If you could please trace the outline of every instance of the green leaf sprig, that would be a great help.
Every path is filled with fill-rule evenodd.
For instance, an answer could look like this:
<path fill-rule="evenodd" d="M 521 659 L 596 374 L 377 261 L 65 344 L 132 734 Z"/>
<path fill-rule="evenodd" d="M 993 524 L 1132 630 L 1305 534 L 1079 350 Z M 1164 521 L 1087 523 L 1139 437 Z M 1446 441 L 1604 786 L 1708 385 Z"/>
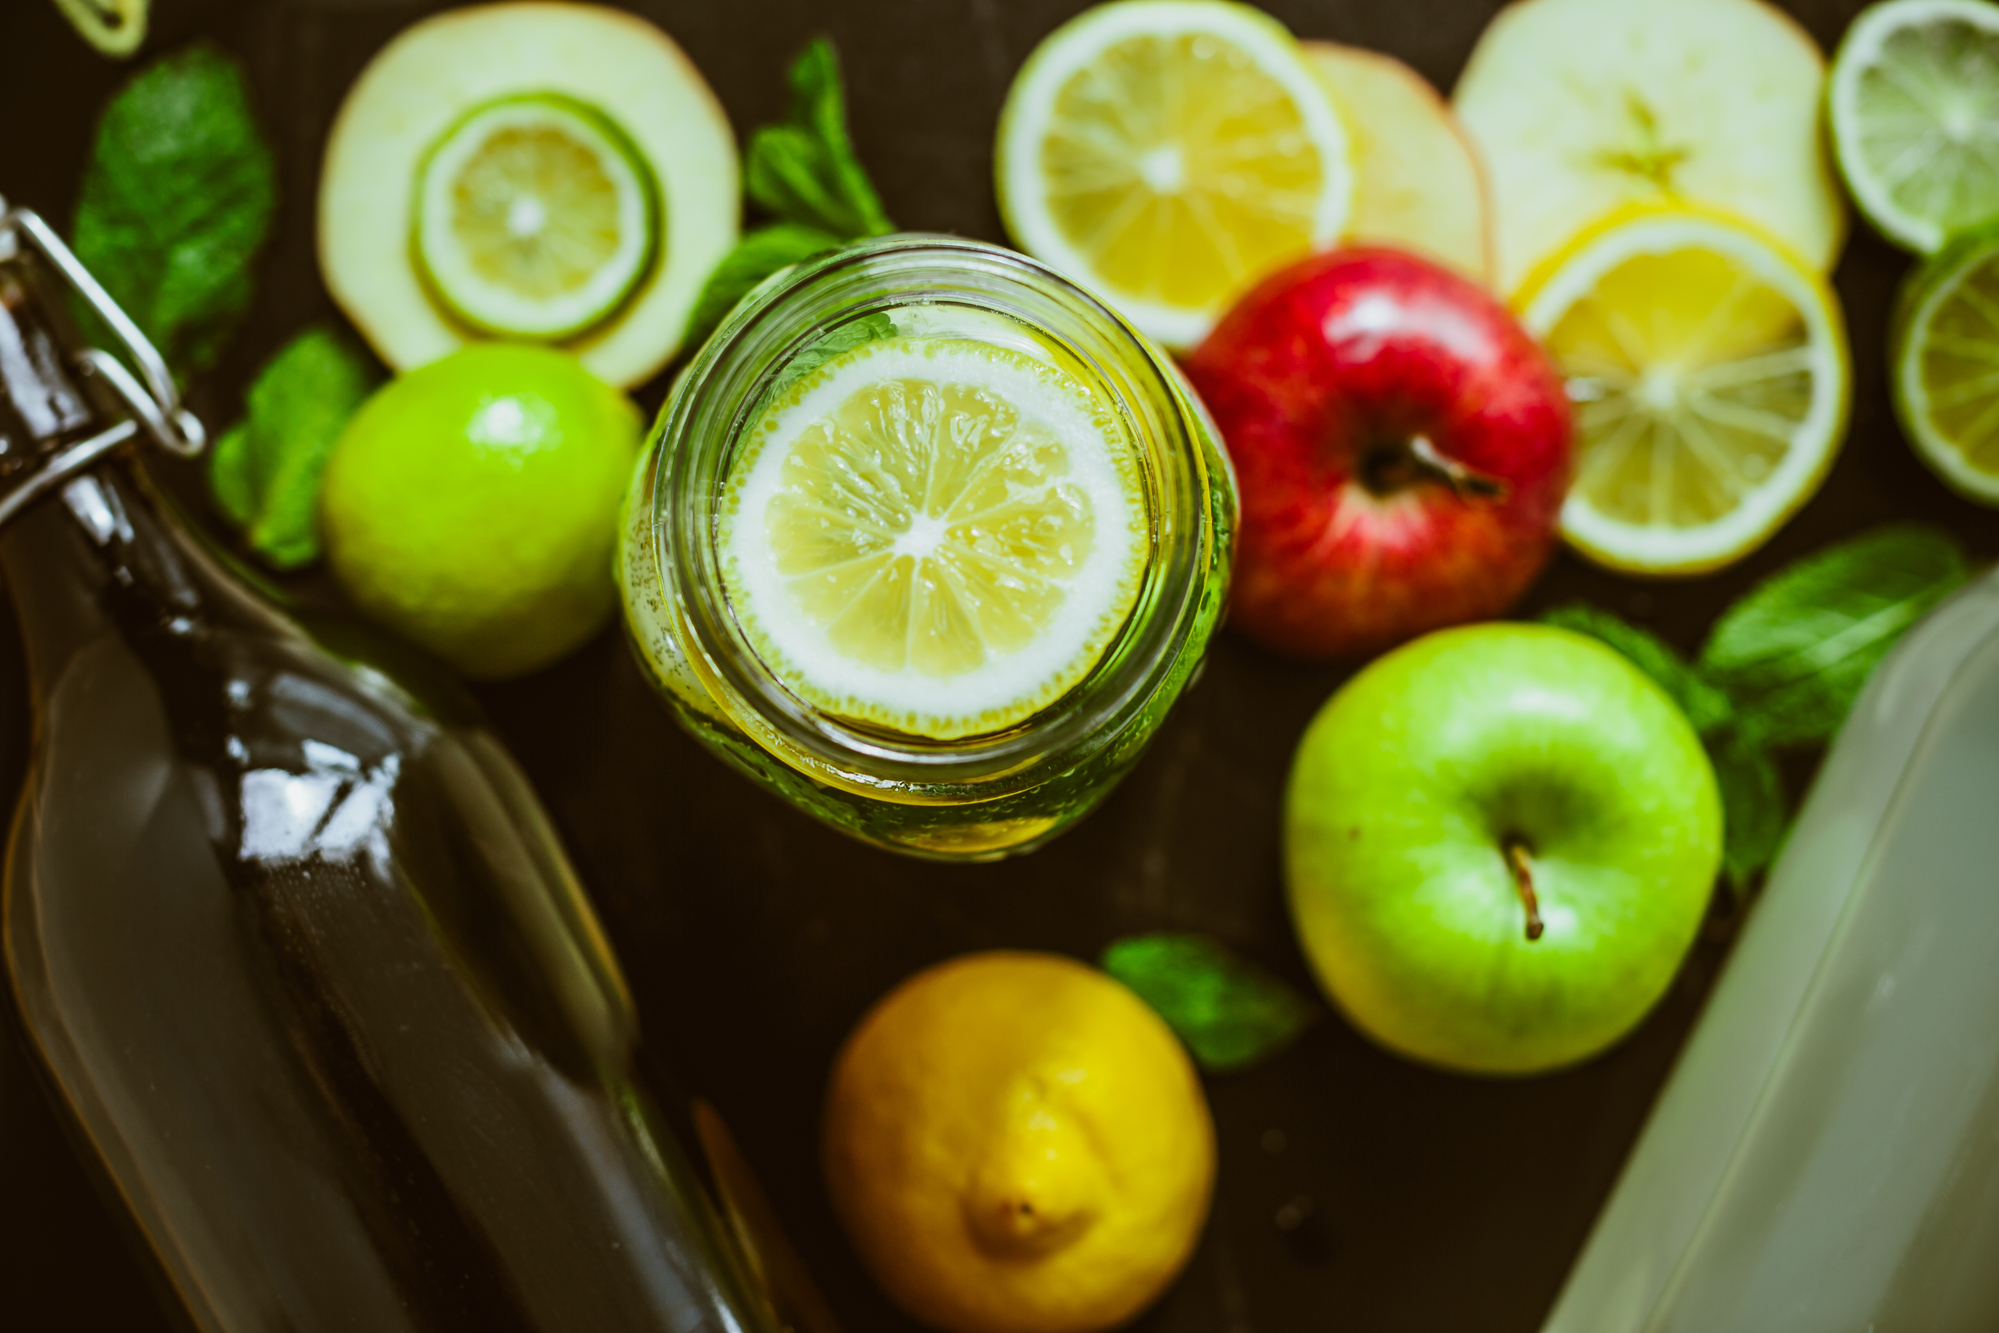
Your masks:
<path fill-rule="evenodd" d="M 1134 991 L 1168 1023 L 1205 1072 L 1221 1073 L 1242 1070 L 1280 1052 L 1321 1016 L 1322 1010 L 1285 983 L 1206 936 L 1181 933 L 1159 933 L 1116 940 L 1102 953 L 1102 969 Z"/>
<path fill-rule="evenodd" d="M 1690 663 L 1663 641 L 1607 612 L 1582 604 L 1555 608 L 1542 621 L 1594 636 L 1625 655 L 1677 701 L 1703 740 L 1719 781 L 1725 812 L 1724 879 L 1740 900 L 1780 850 L 1791 817 L 1775 756 L 1782 749 L 1824 744 L 1836 733 L 1871 673 L 1905 631 L 1971 575 L 1964 551 L 1949 534 L 1923 524 L 1882 527 L 1802 558 L 1756 585 L 1723 613 L 1696 659 Z"/>
<path fill-rule="evenodd" d="M 836 53 L 829 40 L 816 38 L 790 69 L 792 101 L 785 123 L 760 128 L 753 134 L 745 159 L 745 190 L 749 201 L 777 220 L 746 234 L 710 275 L 690 317 L 688 344 L 698 346 L 742 298 L 770 276 L 795 263 L 895 229 L 853 147 L 847 130 L 843 89 Z"/>
<path fill-rule="evenodd" d="M 317 502 L 322 474 L 345 425 L 383 378 L 375 364 L 348 336 L 317 326 L 297 336 L 266 364 L 246 394 L 247 418 L 223 435 L 211 452 L 210 485 L 222 513 L 243 532 L 250 546 L 265 562 L 280 570 L 297 568 L 319 557 Z"/>
<path fill-rule="evenodd" d="M 159 349 L 178 376 L 192 376 L 213 365 L 251 303 L 254 263 L 269 234 L 277 196 L 274 159 L 255 122 L 243 73 L 234 61 L 210 45 L 200 44 L 159 60 L 140 72 L 113 98 L 100 118 L 73 228 L 73 247 L 81 260 Z M 100 342 L 106 334 L 86 316 L 86 330 Z"/>

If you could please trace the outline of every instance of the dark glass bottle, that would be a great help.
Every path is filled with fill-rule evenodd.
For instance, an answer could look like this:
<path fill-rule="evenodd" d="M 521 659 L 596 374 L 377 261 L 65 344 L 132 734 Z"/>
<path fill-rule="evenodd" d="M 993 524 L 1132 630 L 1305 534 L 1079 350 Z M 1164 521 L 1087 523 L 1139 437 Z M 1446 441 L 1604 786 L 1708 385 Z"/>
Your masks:
<path fill-rule="evenodd" d="M 189 1323 L 207 1330 L 753 1333 L 775 1326 L 637 1074 L 634 1012 L 613 957 L 535 796 L 500 744 L 474 721 L 420 700 L 384 673 L 336 657 L 247 587 L 195 539 L 128 449 L 56 483 L 0 525 L 0 553 L 26 643 L 35 717 L 33 757 L 7 856 L 4 945 L 25 1029 L 66 1115 L 134 1223 Z M 0 506 L 118 416 L 87 356 L 71 356 L 26 253 L 0 258 Z"/>

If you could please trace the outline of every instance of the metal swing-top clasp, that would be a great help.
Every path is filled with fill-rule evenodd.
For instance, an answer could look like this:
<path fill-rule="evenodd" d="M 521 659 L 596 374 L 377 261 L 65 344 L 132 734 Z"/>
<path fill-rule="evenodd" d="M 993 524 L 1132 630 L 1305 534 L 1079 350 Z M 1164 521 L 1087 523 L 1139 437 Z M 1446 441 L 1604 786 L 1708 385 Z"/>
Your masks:
<path fill-rule="evenodd" d="M 0 198 L 0 267 L 19 257 L 24 250 L 41 258 L 103 322 L 144 377 L 143 385 L 117 357 L 95 347 L 86 347 L 71 356 L 68 368 L 85 379 L 100 379 L 130 414 L 127 419 L 51 454 L 0 494 L 0 524 L 142 434 L 176 457 L 190 458 L 201 454 L 208 440 L 200 421 L 182 407 L 173 377 L 163 358 L 133 320 L 122 310 L 63 241 L 36 213 L 23 209 L 9 209 Z M 0 344 L 0 359 L 15 350 Z"/>

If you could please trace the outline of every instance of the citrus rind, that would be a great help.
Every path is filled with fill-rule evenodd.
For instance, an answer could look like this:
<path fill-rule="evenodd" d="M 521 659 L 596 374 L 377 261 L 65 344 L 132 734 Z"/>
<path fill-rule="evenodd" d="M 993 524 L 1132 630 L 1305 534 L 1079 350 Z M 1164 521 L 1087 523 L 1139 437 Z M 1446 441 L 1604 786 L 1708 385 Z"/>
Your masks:
<path fill-rule="evenodd" d="M 147 32 L 150 0 L 56 0 L 57 6 L 92 47 L 105 56 L 121 59 L 131 56 L 143 45 Z"/>

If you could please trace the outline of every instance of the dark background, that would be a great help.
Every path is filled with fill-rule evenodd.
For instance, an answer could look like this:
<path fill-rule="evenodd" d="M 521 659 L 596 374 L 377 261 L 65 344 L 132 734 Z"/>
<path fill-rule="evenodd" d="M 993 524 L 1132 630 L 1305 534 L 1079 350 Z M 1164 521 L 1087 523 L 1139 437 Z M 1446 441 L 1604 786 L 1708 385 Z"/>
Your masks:
<path fill-rule="evenodd" d="M 730 773 L 678 732 L 609 631 L 568 661 L 528 679 L 478 690 L 494 723 L 538 785 L 605 917 L 636 992 L 650 1045 L 679 1083 L 720 1107 L 850 1333 L 912 1329 L 859 1268 L 826 1204 L 814 1157 L 819 1096 L 837 1043 L 869 1004 L 910 971 L 961 951 L 1011 945 L 1091 957 L 1118 935 L 1166 928 L 1210 932 L 1309 990 L 1280 896 L 1279 793 L 1295 737 L 1344 672 L 1279 660 L 1227 634 L 1138 769 L 1098 813 L 1043 853 L 997 866 L 939 868 L 847 842 Z M 1628 1042 L 1581 1070 L 1522 1082 L 1485 1082 L 1430 1072 L 1383 1054 L 1331 1016 L 1288 1053 L 1257 1071 L 1209 1080 L 1222 1164 L 1206 1240 L 1178 1286 L 1135 1327 L 1148 1333 L 1267 1333 L 1334 1328 L 1525 1333 L 1543 1319 L 1722 961 L 1738 920 L 1722 902 L 1665 1002 Z M 740 135 L 782 115 L 787 61 L 812 34 L 830 33 L 843 54 L 855 141 L 899 225 L 1004 241 L 991 190 L 991 135 L 1008 80 L 1036 42 L 1082 4 L 1063 0 L 643 0 L 633 4 L 681 43 L 717 90 Z M 147 56 L 207 35 L 245 60 L 282 170 L 284 202 L 249 329 L 193 399 L 213 430 L 229 423 L 262 356 L 313 319 L 334 316 L 312 261 L 312 211 L 321 142 L 343 91 L 375 48 L 436 4 L 375 0 L 158 0 Z M 1890 418 L 1882 360 L 1886 313 L 1906 260 L 1857 223 L 1836 279 L 1851 325 L 1857 382 L 1850 439 L 1825 489 L 1765 550 L 1722 573 L 1688 582 L 1639 585 L 1560 556 L 1523 610 L 1585 597 L 1693 648 L 1726 601 L 1785 561 L 1884 519 L 1921 518 L 1948 525 L 1983 559 L 1999 554 L 1996 517 L 1950 496 L 1904 445 Z M 12 1042 L 0 1046 L 0 1324 L 12 1333 L 166 1327 Z M 130 71 L 92 54 L 46 0 L 0 0 L 0 193 L 67 227 L 97 108 Z M 1496 5 L 1483 0 L 1270 0 L 1295 33 L 1387 49 L 1447 90 Z M 0 795 L 17 783 L 27 728 L 11 614 L 0 635 Z M 1789 6 L 1829 50 L 1861 0 Z M 649 412 L 663 397 L 663 380 L 638 395 Z M 1807 755 L 1788 774 L 1795 788 L 1810 777 Z"/>

